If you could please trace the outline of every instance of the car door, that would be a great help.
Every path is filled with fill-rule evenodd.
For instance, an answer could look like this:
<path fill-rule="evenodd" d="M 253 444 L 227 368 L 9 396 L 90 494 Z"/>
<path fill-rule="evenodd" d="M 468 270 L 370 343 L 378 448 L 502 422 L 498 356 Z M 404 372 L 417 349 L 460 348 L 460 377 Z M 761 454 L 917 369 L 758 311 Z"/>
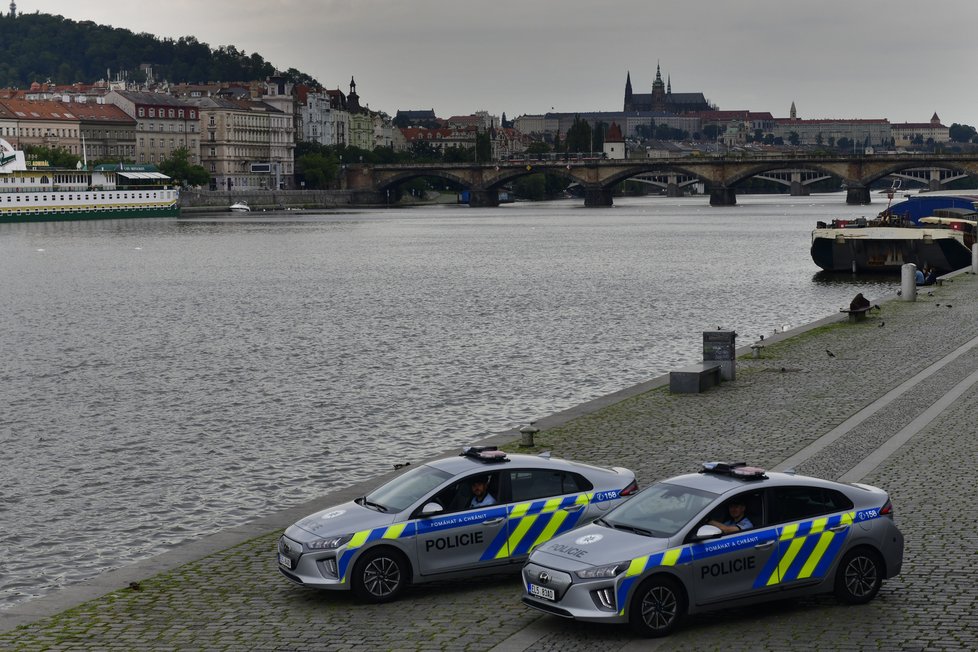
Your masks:
<path fill-rule="evenodd" d="M 852 502 L 841 492 L 824 487 L 797 485 L 771 488 L 771 512 L 773 520 L 778 524 L 779 560 L 776 575 L 772 573 L 768 581 L 788 588 L 806 586 L 821 581 L 827 574 L 844 547 L 853 523 Z"/>
<path fill-rule="evenodd" d="M 416 515 L 416 533 L 417 556 L 420 574 L 427 575 L 461 570 L 498 563 L 505 563 L 505 559 L 499 560 L 486 557 L 485 553 L 493 543 L 501 539 L 505 546 L 508 508 L 499 492 L 499 471 L 490 473 L 485 472 L 467 475 L 438 492 L 429 502 L 436 502 L 443 507 L 443 511 L 431 516 Z M 470 508 L 472 496 L 471 489 L 472 479 L 489 477 L 489 491 L 497 502 L 487 507 Z"/>
<path fill-rule="evenodd" d="M 708 519 L 725 520 L 728 503 L 741 500 L 747 507 L 747 516 L 753 525 L 750 529 L 693 544 L 691 550 L 693 559 L 692 594 L 696 604 L 702 605 L 735 599 L 770 589 L 757 581 L 767 568 L 777 568 L 778 532 L 776 527 L 769 525 L 765 512 L 765 496 L 763 490 L 753 490 L 740 493 L 723 501 L 709 514 Z"/>
<path fill-rule="evenodd" d="M 590 501 L 588 490 L 594 487 L 584 477 L 571 471 L 551 468 L 519 468 L 502 471 L 503 492 L 513 502 L 508 514 L 506 539 L 495 542 L 486 555 L 496 559 L 508 557 L 514 561 L 522 560 L 536 546 L 578 525 L 585 514 Z"/>

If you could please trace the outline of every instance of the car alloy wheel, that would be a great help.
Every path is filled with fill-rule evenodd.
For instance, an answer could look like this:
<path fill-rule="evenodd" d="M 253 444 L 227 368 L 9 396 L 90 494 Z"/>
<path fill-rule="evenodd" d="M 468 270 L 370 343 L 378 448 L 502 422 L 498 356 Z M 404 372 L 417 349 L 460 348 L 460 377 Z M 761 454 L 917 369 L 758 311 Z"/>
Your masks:
<path fill-rule="evenodd" d="M 873 599 L 878 592 L 882 583 L 882 563 L 878 554 L 874 551 L 867 548 L 858 548 L 847 553 L 843 559 L 837 573 L 835 589 L 836 596 L 841 600 L 850 604 L 863 604 Z"/>
<path fill-rule="evenodd" d="M 381 549 L 368 552 L 356 563 L 353 579 L 353 588 L 358 597 L 371 602 L 379 603 L 393 600 L 402 592 L 407 580 L 407 566 L 400 554 L 391 550 Z"/>
<path fill-rule="evenodd" d="M 629 618 L 632 628 L 638 633 L 647 637 L 658 637 L 667 635 L 677 626 L 684 612 L 684 599 L 680 590 L 673 580 L 664 577 L 650 579 L 641 585 L 633 597 Z"/>

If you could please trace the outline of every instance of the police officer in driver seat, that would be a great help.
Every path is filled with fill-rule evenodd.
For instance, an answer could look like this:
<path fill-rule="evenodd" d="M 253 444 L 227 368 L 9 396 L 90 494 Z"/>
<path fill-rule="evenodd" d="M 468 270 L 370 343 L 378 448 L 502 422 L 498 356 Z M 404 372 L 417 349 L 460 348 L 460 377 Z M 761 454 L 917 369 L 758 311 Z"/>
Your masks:
<path fill-rule="evenodd" d="M 753 528 L 753 524 L 747 516 L 745 501 L 741 498 L 734 498 L 727 504 L 728 512 L 728 518 L 722 521 L 716 520 L 710 520 L 707 524 L 717 527 L 725 534 L 730 534 L 735 533 Z"/>
<path fill-rule="evenodd" d="M 486 507 L 496 504 L 496 500 L 489 491 L 489 476 L 477 476 L 471 480 L 471 486 L 472 498 L 469 505 L 470 508 Z"/>

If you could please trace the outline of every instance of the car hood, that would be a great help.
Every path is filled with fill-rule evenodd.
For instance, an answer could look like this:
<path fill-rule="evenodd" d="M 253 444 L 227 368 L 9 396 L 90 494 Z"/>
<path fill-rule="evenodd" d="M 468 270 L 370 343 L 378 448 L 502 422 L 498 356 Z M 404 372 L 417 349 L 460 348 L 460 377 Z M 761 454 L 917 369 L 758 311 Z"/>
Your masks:
<path fill-rule="evenodd" d="M 668 546 L 668 539 L 650 537 L 602 526 L 592 524 L 574 530 L 551 540 L 535 548 L 530 557 L 530 562 L 550 567 L 573 571 L 588 567 L 631 560 L 665 550 Z"/>
<path fill-rule="evenodd" d="M 330 507 L 310 515 L 297 522 L 286 530 L 286 536 L 300 542 L 305 542 L 324 537 L 350 534 L 360 531 L 389 526 L 393 523 L 395 515 L 381 512 L 360 505 L 354 502 L 349 502 Z"/>

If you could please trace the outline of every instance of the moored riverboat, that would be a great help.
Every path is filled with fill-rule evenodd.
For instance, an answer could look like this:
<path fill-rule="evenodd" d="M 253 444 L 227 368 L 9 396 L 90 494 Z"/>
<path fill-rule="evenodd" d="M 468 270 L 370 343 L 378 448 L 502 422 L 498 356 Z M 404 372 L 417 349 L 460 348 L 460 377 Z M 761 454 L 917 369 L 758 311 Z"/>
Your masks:
<path fill-rule="evenodd" d="M 888 273 L 898 272 L 904 264 L 913 263 L 919 268 L 930 265 L 940 274 L 970 266 L 978 216 L 976 209 L 978 195 L 919 195 L 887 208 L 874 219 L 834 220 L 830 223 L 819 222 L 812 233 L 811 257 L 818 266 L 827 271 L 872 272 Z"/>
<path fill-rule="evenodd" d="M 81 165 L 76 169 L 56 169 L 41 163 L 28 164 L 23 152 L 15 149 L 5 140 L 0 137 L 0 222 L 29 222 L 156 217 L 170 217 L 180 215 L 179 192 L 168 176 L 159 172 L 155 166 L 134 164 L 113 164 L 99 165 L 90 170 Z"/>

